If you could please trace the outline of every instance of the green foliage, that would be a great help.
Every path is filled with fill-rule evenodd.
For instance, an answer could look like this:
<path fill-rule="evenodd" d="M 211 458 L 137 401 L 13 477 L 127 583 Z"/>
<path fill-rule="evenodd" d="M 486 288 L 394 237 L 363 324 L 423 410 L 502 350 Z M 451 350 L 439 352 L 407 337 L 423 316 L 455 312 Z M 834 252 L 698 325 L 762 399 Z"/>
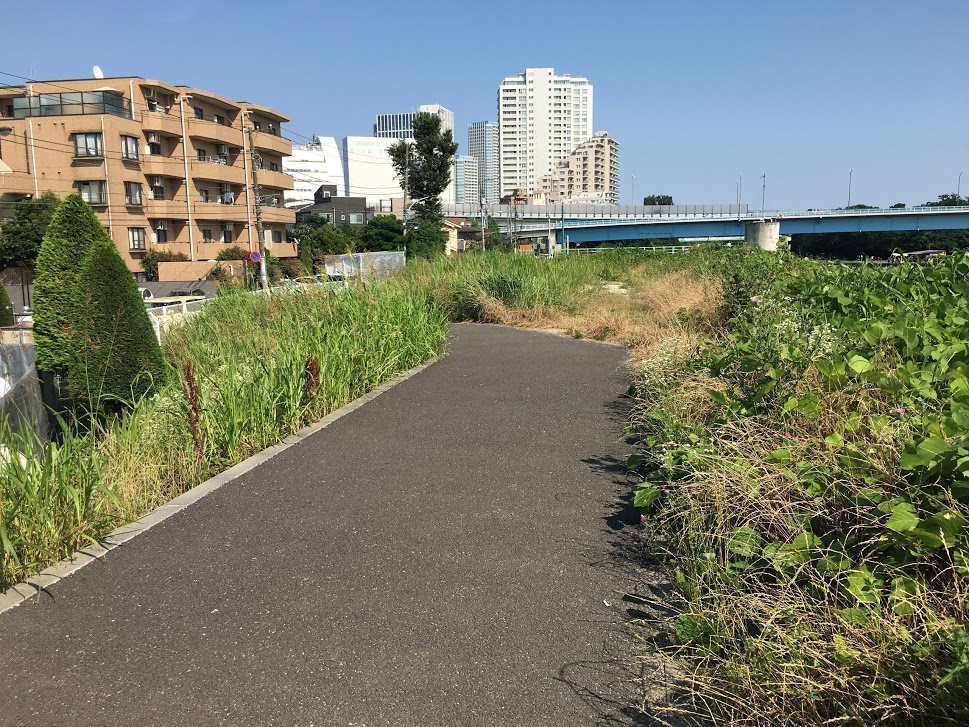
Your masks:
<path fill-rule="evenodd" d="M 36 198 L 27 198 L 14 204 L 12 217 L 0 221 L 0 266 L 8 262 L 21 261 L 33 267 L 39 252 L 47 227 L 60 200 L 53 192 L 48 191 Z"/>
<path fill-rule="evenodd" d="M 375 215 L 369 220 L 360 237 L 360 243 L 363 249 L 371 252 L 401 250 L 404 246 L 404 227 L 402 221 L 391 215 Z"/>
<path fill-rule="evenodd" d="M 4 286 L 0 283 L 0 326 L 12 326 L 15 322 L 12 303 L 8 295 Z"/>
<path fill-rule="evenodd" d="M 737 723 L 730 715 L 750 715 L 761 724 L 961 724 L 969 717 L 965 701 L 969 660 L 965 635 L 969 548 L 969 353 L 965 340 L 969 317 L 969 258 L 961 254 L 932 264 L 885 267 L 821 264 L 750 253 L 719 260 L 731 318 L 722 335 L 690 355 L 651 361 L 636 387 L 638 406 L 630 424 L 647 445 L 629 464 L 643 479 L 633 490 L 633 503 L 645 511 L 649 546 L 669 559 L 683 603 L 682 623 L 705 625 L 681 635 L 671 650 L 687 675 L 689 709 L 720 725 Z"/>
<path fill-rule="evenodd" d="M 643 198 L 643 205 L 651 206 L 656 205 L 674 205 L 673 198 L 671 195 L 649 195 Z"/>
<path fill-rule="evenodd" d="M 47 228 L 37 259 L 34 283 L 34 333 L 38 368 L 44 371 L 61 371 L 67 369 L 74 356 L 76 343 L 78 285 L 77 280 L 81 263 L 95 241 L 112 241 L 93 211 L 77 194 L 72 194 L 57 206 Z"/>
<path fill-rule="evenodd" d="M 933 202 L 931 201 L 925 203 L 924 206 L 931 207 L 946 207 L 969 206 L 969 198 L 964 198 L 956 194 L 942 194 L 944 195 L 939 195 L 938 200 Z"/>
<path fill-rule="evenodd" d="M 146 275 L 147 280 L 151 282 L 157 282 L 159 278 L 159 271 L 158 264 L 162 262 L 185 262 L 190 261 L 190 258 L 182 253 L 175 253 L 164 250 L 156 249 L 151 249 L 144 254 L 141 261 L 142 268 Z"/>
<path fill-rule="evenodd" d="M 234 246 L 221 250 L 217 253 L 216 260 L 219 261 L 248 260 L 250 254 L 248 250 L 246 250 L 239 246 Z"/>
<path fill-rule="evenodd" d="M 344 254 L 353 251 L 356 241 L 329 223 L 325 217 L 316 213 L 310 213 L 301 217 L 292 234 L 299 242 L 300 259 L 307 268 L 311 268 L 315 271 L 321 269 L 327 255 Z"/>
<path fill-rule="evenodd" d="M 802 234 L 792 235 L 791 247 L 799 254 L 809 256 L 820 256 L 838 259 L 853 259 L 860 255 L 885 259 L 895 250 L 905 252 L 928 249 L 939 249 L 950 251 L 969 249 L 969 230 L 930 230 L 928 231 L 900 231 Z"/>
<path fill-rule="evenodd" d="M 75 356 L 68 368 L 68 382 L 74 402 L 87 402 L 91 412 L 113 411 L 142 397 L 155 388 L 164 372 L 161 352 L 136 283 L 113 243 L 107 239 L 94 242 L 82 263 L 78 281 L 76 305 L 78 314 L 77 320 L 78 344 Z"/>
<path fill-rule="evenodd" d="M 440 196 L 451 181 L 451 165 L 458 146 L 454 141 L 451 130 L 441 132 L 441 120 L 436 114 L 420 113 L 415 116 L 413 124 L 414 140 L 399 140 L 387 150 L 402 188 L 413 203 L 414 228 L 408 231 L 407 249 L 410 254 L 426 257 L 444 254 L 446 247 L 446 235 L 443 230 L 443 218 Z"/>
<path fill-rule="evenodd" d="M 299 258 L 279 258 L 276 266 L 281 276 L 293 279 L 305 276 L 310 274 L 310 272 Z"/>

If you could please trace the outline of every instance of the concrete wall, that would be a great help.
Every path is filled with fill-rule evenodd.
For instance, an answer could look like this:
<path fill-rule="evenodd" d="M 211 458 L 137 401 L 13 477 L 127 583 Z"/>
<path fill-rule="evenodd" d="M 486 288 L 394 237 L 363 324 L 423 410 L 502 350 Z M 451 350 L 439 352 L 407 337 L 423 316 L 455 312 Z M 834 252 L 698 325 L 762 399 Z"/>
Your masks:
<path fill-rule="evenodd" d="M 776 251 L 780 234 L 780 221 L 759 221 L 745 223 L 745 242 L 747 245 L 756 246 L 763 250 Z"/>

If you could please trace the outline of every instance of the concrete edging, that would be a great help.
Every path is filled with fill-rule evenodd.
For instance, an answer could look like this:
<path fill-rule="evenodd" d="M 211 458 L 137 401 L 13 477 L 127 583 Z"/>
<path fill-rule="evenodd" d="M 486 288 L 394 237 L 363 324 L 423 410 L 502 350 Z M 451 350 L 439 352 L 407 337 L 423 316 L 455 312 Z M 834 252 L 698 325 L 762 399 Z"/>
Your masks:
<path fill-rule="evenodd" d="M 38 596 L 48 588 L 92 562 L 102 559 L 111 551 L 138 536 L 225 485 L 343 417 L 437 362 L 442 357 L 435 357 L 390 380 L 277 443 L 203 482 L 153 510 L 134 522 L 127 524 L 100 538 L 97 545 L 89 545 L 28 579 L 11 587 L 0 595 L 0 615 L 34 596 Z"/>

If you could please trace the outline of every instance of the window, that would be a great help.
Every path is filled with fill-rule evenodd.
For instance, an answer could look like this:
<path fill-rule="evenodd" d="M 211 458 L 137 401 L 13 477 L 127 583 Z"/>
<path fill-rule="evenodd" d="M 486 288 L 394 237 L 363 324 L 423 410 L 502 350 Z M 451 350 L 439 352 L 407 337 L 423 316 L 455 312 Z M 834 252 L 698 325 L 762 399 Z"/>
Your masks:
<path fill-rule="evenodd" d="M 75 151 L 75 157 L 99 157 L 103 156 L 103 152 L 102 137 L 101 133 L 77 133 L 73 135 Z"/>
<path fill-rule="evenodd" d="M 233 242 L 233 238 L 234 228 L 231 223 L 226 223 L 222 229 L 222 237 L 221 242 L 225 243 L 229 243 Z"/>
<path fill-rule="evenodd" d="M 129 250 L 145 250 L 145 232 L 143 228 L 128 228 L 129 246 Z"/>
<path fill-rule="evenodd" d="M 207 160 L 207 154 L 205 150 L 201 149 L 197 150 L 197 160 L 203 162 Z"/>
<path fill-rule="evenodd" d="M 320 216 L 328 222 L 332 222 L 333 220 L 333 214 L 328 212 L 326 213 L 321 213 Z"/>
<path fill-rule="evenodd" d="M 138 160 L 139 156 L 138 138 L 131 136 L 121 135 L 122 157 L 128 160 Z"/>
<path fill-rule="evenodd" d="M 150 155 L 162 155 L 162 150 L 160 142 L 150 142 L 148 145 L 148 150 Z"/>
<path fill-rule="evenodd" d="M 349 222 L 352 224 L 364 224 L 364 213 L 349 213 Z"/>
<path fill-rule="evenodd" d="M 142 205 L 142 186 L 140 183 L 130 182 L 125 182 L 125 203 L 128 205 Z"/>
<path fill-rule="evenodd" d="M 221 125 L 226 125 L 226 121 L 224 116 L 218 115 L 214 115 L 213 120 L 217 123 Z"/>
<path fill-rule="evenodd" d="M 261 122 L 257 121 L 253 121 L 253 126 L 255 131 L 260 131 L 261 127 Z"/>
<path fill-rule="evenodd" d="M 195 118 L 200 120 L 204 119 L 204 116 L 203 109 L 200 107 L 195 106 L 194 109 Z"/>
<path fill-rule="evenodd" d="M 269 163 L 270 171 L 278 172 L 279 170 L 279 164 L 276 162 L 271 162 Z"/>
<path fill-rule="evenodd" d="M 283 239 L 283 233 L 280 231 L 272 231 L 272 241 L 274 244 L 278 243 L 282 243 Z"/>
<path fill-rule="evenodd" d="M 163 220 L 157 220 L 155 224 L 155 243 L 164 244 L 168 242 L 167 229 L 167 221 Z"/>
<path fill-rule="evenodd" d="M 209 191 L 206 189 L 199 189 L 199 193 L 201 202 L 209 202 Z"/>
<path fill-rule="evenodd" d="M 213 237 L 212 230 L 207 228 L 202 230 L 203 242 L 213 242 Z"/>
<path fill-rule="evenodd" d="M 106 181 L 78 181 L 76 185 L 77 190 L 83 200 L 89 204 L 106 204 Z"/>
<path fill-rule="evenodd" d="M 154 177 L 152 180 L 152 196 L 154 200 L 162 200 L 166 199 L 164 182 L 161 177 Z"/>

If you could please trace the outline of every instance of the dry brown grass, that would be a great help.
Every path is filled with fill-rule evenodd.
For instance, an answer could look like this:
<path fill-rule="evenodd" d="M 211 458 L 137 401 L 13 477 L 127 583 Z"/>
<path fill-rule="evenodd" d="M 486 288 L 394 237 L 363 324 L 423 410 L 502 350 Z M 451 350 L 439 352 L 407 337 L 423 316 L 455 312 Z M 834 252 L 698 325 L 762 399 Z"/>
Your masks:
<path fill-rule="evenodd" d="M 575 337 L 616 343 L 631 348 L 630 366 L 638 367 L 662 348 L 686 352 L 695 346 L 699 336 L 712 332 L 720 321 L 721 291 L 717 281 L 702 277 L 691 271 L 679 271 L 655 275 L 646 264 L 629 271 L 622 288 L 613 282 L 583 291 L 567 309 L 559 310 L 541 306 L 522 310 L 510 308 L 486 294 L 479 294 L 480 320 L 522 328 L 557 331 Z"/>

